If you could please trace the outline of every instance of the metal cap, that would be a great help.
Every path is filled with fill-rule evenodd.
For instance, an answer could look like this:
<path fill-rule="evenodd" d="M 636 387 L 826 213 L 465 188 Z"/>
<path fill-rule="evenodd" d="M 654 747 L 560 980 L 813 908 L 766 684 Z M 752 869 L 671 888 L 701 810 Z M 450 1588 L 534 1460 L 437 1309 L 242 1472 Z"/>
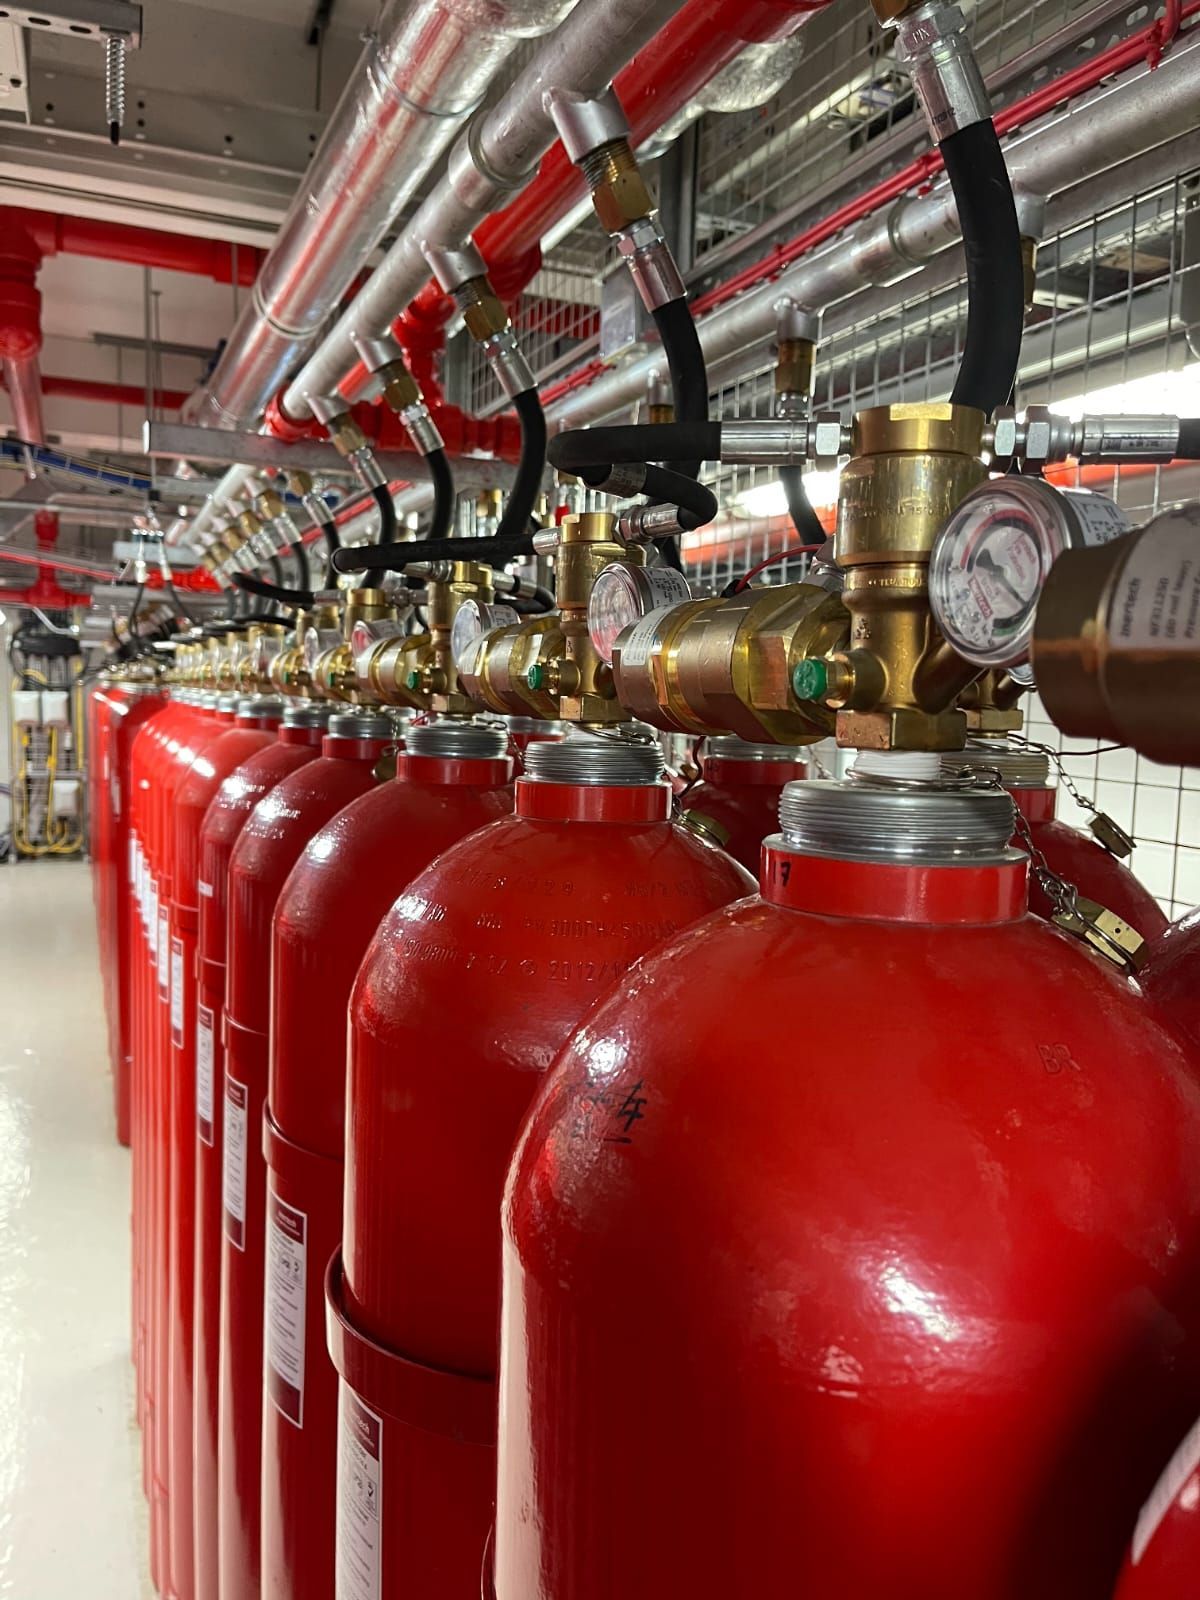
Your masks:
<path fill-rule="evenodd" d="M 326 726 L 333 714 L 332 707 L 315 702 L 292 702 L 286 706 L 283 716 L 284 727 L 321 728 Z"/>
<path fill-rule="evenodd" d="M 494 724 L 447 719 L 408 728 L 405 737 L 405 748 L 408 755 L 439 757 L 446 759 L 501 759 L 507 754 L 508 740 L 506 731 Z"/>
<path fill-rule="evenodd" d="M 830 856 L 846 860 L 937 865 L 1004 863 L 1020 855 L 1007 847 L 1014 828 L 1014 804 L 1001 789 L 931 783 L 861 779 L 857 781 L 807 780 L 789 783 L 782 792 L 779 811 L 784 846 L 803 854 Z"/>
<path fill-rule="evenodd" d="M 709 757 L 747 762 L 781 762 L 790 763 L 803 762 L 806 758 L 804 748 L 785 745 L 751 743 L 733 735 L 719 735 L 706 738 L 701 758 Z"/>
<path fill-rule="evenodd" d="M 577 785 L 627 787 L 653 784 L 661 779 L 666 765 L 658 741 L 614 735 L 598 735 L 573 727 L 560 741 L 542 741 L 530 745 L 525 754 L 526 775 L 538 781 Z"/>
<path fill-rule="evenodd" d="M 237 712 L 238 716 L 263 717 L 284 717 L 285 703 L 281 697 L 256 695 L 237 698 Z"/>
<path fill-rule="evenodd" d="M 975 773 L 989 770 L 998 772 L 1002 783 L 1008 789 L 1050 788 L 1050 763 L 1048 757 L 1041 751 L 1014 746 L 1003 741 L 979 741 L 970 741 L 962 751 L 944 753 L 941 759 L 942 776 L 953 778 L 966 770 Z"/>
<path fill-rule="evenodd" d="M 363 709 L 356 709 L 336 712 L 330 716 L 327 731 L 330 738 L 369 740 L 391 740 L 394 736 L 394 728 L 389 718 L 380 712 Z"/>
<path fill-rule="evenodd" d="M 242 697 L 231 693 L 223 693 L 217 696 L 216 708 L 220 713 L 236 713 L 240 706 Z"/>

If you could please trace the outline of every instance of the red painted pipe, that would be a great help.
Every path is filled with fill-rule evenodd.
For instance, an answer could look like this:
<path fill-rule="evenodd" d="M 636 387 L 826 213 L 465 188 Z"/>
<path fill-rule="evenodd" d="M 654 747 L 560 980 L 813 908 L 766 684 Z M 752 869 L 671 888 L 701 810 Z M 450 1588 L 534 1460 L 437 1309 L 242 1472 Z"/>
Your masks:
<path fill-rule="evenodd" d="M 635 146 L 656 131 L 749 44 L 784 39 L 799 29 L 813 12 L 823 9 L 828 0 L 691 0 L 617 76 L 614 85 L 630 124 Z M 536 178 L 507 207 L 483 221 L 474 236 L 499 294 L 513 300 L 541 267 L 540 240 L 586 191 L 586 184 L 558 141 L 543 158 Z M 432 279 L 394 325 L 395 335 L 406 348 L 427 349 L 431 340 L 439 347 L 444 327 L 453 311 L 453 303 Z M 339 386 L 347 397 L 360 393 L 366 380 L 365 370 L 357 364 Z"/>
<path fill-rule="evenodd" d="M 145 411 L 146 393 L 142 386 L 98 380 L 42 375 L 41 390 L 44 395 L 90 402 L 138 408 Z M 183 390 L 163 390 L 156 393 L 155 400 L 157 405 L 170 410 L 179 410 L 188 398 L 188 392 Z"/>
<path fill-rule="evenodd" d="M 137 226 L 8 206 L 0 208 L 0 237 L 19 226 L 31 236 L 44 256 L 63 254 L 81 256 L 208 277 L 219 283 L 230 284 L 235 280 L 243 287 L 254 283 L 266 252 L 260 248 Z"/>

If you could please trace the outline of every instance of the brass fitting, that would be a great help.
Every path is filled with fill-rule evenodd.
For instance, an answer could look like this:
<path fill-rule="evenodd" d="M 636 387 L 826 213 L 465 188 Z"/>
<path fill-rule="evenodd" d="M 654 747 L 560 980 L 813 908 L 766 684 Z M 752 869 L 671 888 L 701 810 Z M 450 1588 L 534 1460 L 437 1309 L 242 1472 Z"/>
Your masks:
<path fill-rule="evenodd" d="M 588 628 L 588 603 L 596 576 L 613 561 L 645 562 L 641 548 L 627 549 L 615 538 L 615 517 L 606 511 L 569 515 L 557 529 L 539 534 L 539 553 L 553 554 L 558 611 L 492 631 L 482 640 L 463 684 L 480 704 L 500 713 L 569 721 L 594 726 L 609 726 L 627 720 L 627 712 L 616 699 L 611 670 L 596 652 Z"/>
<path fill-rule="evenodd" d="M 469 600 L 489 605 L 494 600 L 493 569 L 478 562 L 458 561 L 435 564 L 426 582 L 425 597 L 428 633 L 385 636 L 357 652 L 356 669 L 358 683 L 374 701 L 452 716 L 472 716 L 477 708 L 460 682 L 451 647 L 451 632 L 460 607 Z"/>
<path fill-rule="evenodd" d="M 348 459 L 367 448 L 368 441 L 360 426 L 348 410 L 334 415 L 325 424 L 330 440 L 339 454 Z"/>
<path fill-rule="evenodd" d="M 597 219 L 609 234 L 616 234 L 654 211 L 654 202 L 627 138 L 619 137 L 584 154 L 578 163 L 588 182 Z"/>
<path fill-rule="evenodd" d="M 812 396 L 815 360 L 815 345 L 812 340 L 797 338 L 783 338 L 778 341 L 774 380 L 774 389 L 776 400 L 776 414 L 782 414 L 792 397 L 803 397 L 804 401 Z"/>
<path fill-rule="evenodd" d="M 268 486 L 255 498 L 255 511 L 264 523 L 272 522 L 285 514 L 286 510 L 286 502 L 275 487 Z"/>
<path fill-rule="evenodd" d="M 481 344 L 508 328 L 510 321 L 507 310 L 485 274 L 467 279 L 453 289 L 453 298 L 463 316 L 465 326 L 473 339 Z"/>
<path fill-rule="evenodd" d="M 352 642 L 355 628 L 361 622 L 378 622 L 394 620 L 396 612 L 381 589 L 359 588 L 347 593 L 342 612 L 340 640 L 323 650 L 317 650 L 307 639 L 311 692 L 315 698 L 362 704 L 374 703 L 373 699 L 364 693 L 355 670 L 355 655 Z"/>
<path fill-rule="evenodd" d="M 394 360 L 385 364 L 376 375 L 382 380 L 381 394 L 391 409 L 397 413 L 402 413 L 410 407 L 424 402 L 420 389 L 403 360 Z"/>
<path fill-rule="evenodd" d="M 334 648 L 340 639 L 340 622 L 337 606 L 321 605 L 311 609 L 296 612 L 292 642 L 271 660 L 269 670 L 270 686 L 280 693 L 294 698 L 308 698 L 312 689 L 312 678 L 309 666 L 310 657 L 314 662 L 324 650 Z"/>
<path fill-rule="evenodd" d="M 959 696 L 959 707 L 965 714 L 969 736 L 997 736 L 1021 729 L 1025 718 L 1016 703 L 1027 689 L 1002 670 L 988 670 Z"/>
<path fill-rule="evenodd" d="M 270 666 L 282 649 L 287 630 L 283 623 L 253 623 L 243 636 L 234 669 L 235 689 L 248 693 L 264 691 L 271 686 Z"/>

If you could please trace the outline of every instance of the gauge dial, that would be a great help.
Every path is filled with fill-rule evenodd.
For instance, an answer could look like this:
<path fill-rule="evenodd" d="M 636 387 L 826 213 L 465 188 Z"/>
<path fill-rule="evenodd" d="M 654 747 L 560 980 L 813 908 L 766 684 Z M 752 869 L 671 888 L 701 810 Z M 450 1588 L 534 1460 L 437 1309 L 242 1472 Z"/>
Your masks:
<path fill-rule="evenodd" d="M 479 643 L 485 635 L 499 628 L 518 624 L 519 616 L 515 609 L 506 605 L 488 604 L 468 599 L 458 609 L 451 628 L 451 655 L 457 669 L 462 672 L 471 666 Z"/>
<path fill-rule="evenodd" d="M 611 664 L 617 639 L 623 630 L 638 621 L 651 610 L 691 600 L 690 586 L 682 575 L 668 568 L 645 568 L 622 562 L 615 562 L 603 568 L 594 582 L 588 606 L 588 628 L 593 645 L 603 661 Z"/>
<path fill-rule="evenodd" d="M 939 533 L 932 552 L 929 582 L 931 607 L 943 635 L 963 657 L 978 665 L 1018 669 L 1024 682 L 1038 601 L 1051 565 L 1066 549 L 1105 542 L 1127 531 L 1129 524 L 1118 506 L 1106 497 L 1076 490 L 1060 490 L 1038 479 L 1011 476 L 981 485 L 964 498 Z"/>

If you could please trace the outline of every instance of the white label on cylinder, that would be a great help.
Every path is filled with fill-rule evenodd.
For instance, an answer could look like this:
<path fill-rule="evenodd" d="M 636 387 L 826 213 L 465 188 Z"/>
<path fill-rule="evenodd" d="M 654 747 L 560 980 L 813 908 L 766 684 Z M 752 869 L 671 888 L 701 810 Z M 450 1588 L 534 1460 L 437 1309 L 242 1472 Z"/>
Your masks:
<path fill-rule="evenodd" d="M 1143 1507 L 1136 1522 L 1131 1549 L 1131 1559 L 1134 1566 L 1139 1564 L 1155 1534 L 1187 1480 L 1200 1466 L 1200 1420 L 1198 1420 L 1181 1442 Z"/>
<path fill-rule="evenodd" d="M 169 989 L 169 921 L 167 907 L 161 906 L 158 913 L 157 934 L 157 967 L 160 998 L 166 1000 Z"/>
<path fill-rule="evenodd" d="M 642 569 L 647 579 L 658 609 L 688 602 L 692 597 L 690 587 L 684 575 L 668 567 Z"/>
<path fill-rule="evenodd" d="M 336 1504 L 335 1600 L 381 1600 L 381 1573 L 382 1418 L 367 1408 L 344 1380 L 339 1380 L 338 1446 Z"/>
<path fill-rule="evenodd" d="M 1200 645 L 1200 519 L 1200 507 L 1195 519 L 1178 512 L 1165 521 L 1165 526 L 1154 535 L 1142 537 L 1115 582 L 1110 612 L 1110 638 L 1115 648 L 1136 650 L 1195 651 Z"/>
<path fill-rule="evenodd" d="M 197 1010 L 196 1053 L 196 1095 L 198 1134 L 201 1142 L 210 1147 L 214 1145 L 213 1096 L 214 1041 L 214 1019 L 212 1010 L 200 1003 Z"/>
<path fill-rule="evenodd" d="M 197 885 L 199 897 L 212 897 L 214 892 L 212 884 L 206 881 L 200 880 Z"/>
<path fill-rule="evenodd" d="M 223 1181 L 224 1224 L 226 1237 L 240 1250 L 245 1249 L 245 1204 L 248 1115 L 248 1091 L 246 1086 L 226 1073 L 225 1083 Z"/>
<path fill-rule="evenodd" d="M 657 641 L 659 624 L 673 606 L 658 606 L 644 615 L 625 637 L 625 642 L 621 648 L 621 665 L 639 669 L 646 664 Z"/>
<path fill-rule="evenodd" d="M 302 1428 L 305 1362 L 307 1215 L 282 1201 L 269 1184 L 267 1193 L 266 1286 L 265 1338 L 268 1393 L 277 1410 L 296 1426 Z"/>
<path fill-rule="evenodd" d="M 158 915 L 158 890 L 156 880 L 151 876 L 148 883 L 146 902 L 145 928 L 147 940 L 151 943 L 152 948 L 151 952 L 152 960 L 154 953 L 153 948 Z"/>
<path fill-rule="evenodd" d="M 172 1042 L 176 1048 L 182 1048 L 184 1043 L 184 962 L 182 941 L 177 937 L 172 937 L 170 945 L 170 1023 Z"/>

